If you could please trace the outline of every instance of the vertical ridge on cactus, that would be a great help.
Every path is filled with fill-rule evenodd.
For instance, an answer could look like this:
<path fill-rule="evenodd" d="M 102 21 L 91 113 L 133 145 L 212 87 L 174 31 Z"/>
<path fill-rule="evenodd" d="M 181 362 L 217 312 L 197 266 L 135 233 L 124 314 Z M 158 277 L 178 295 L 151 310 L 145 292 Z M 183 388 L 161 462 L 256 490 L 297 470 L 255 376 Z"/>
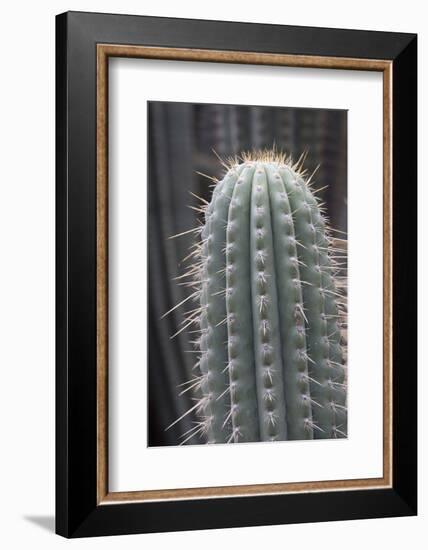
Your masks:
<path fill-rule="evenodd" d="M 208 443 L 272 441 L 347 437 L 346 381 L 344 364 L 346 352 L 341 335 L 344 304 L 343 284 L 337 285 L 334 276 L 340 268 L 335 258 L 336 251 L 322 209 L 299 163 L 293 164 L 285 155 L 267 151 L 244 155 L 227 163 L 225 176 L 214 188 L 211 201 L 203 206 L 205 218 L 195 250 L 188 257 L 199 262 L 189 268 L 187 283 L 193 290 L 198 307 L 189 312 L 184 325 L 195 324 L 200 335 L 196 342 L 200 375 L 192 386 L 200 393 L 195 407 L 200 420 L 184 442 L 196 435 L 203 435 Z"/>

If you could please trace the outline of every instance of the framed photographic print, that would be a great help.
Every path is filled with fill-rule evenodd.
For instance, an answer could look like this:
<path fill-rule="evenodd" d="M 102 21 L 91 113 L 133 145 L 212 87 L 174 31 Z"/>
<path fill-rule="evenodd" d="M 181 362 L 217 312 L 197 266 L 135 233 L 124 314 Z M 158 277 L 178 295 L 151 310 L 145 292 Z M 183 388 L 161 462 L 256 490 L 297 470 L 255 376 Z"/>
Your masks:
<path fill-rule="evenodd" d="M 57 16 L 57 429 L 57 533 L 74 537 L 413 515 L 417 508 L 416 473 L 416 35 L 409 34 L 69 12 Z"/>

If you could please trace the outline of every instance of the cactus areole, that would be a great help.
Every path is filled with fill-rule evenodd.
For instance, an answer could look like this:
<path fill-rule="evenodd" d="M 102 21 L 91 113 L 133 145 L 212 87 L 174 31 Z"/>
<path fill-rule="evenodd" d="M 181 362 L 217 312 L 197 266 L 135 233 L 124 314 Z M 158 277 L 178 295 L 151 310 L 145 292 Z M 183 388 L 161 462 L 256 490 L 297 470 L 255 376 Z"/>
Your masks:
<path fill-rule="evenodd" d="M 199 333 L 196 345 L 200 352 L 198 360 L 199 375 L 188 384 L 199 395 L 195 407 L 199 421 L 185 441 L 197 434 L 203 435 L 208 443 L 226 443 L 336 438 L 347 437 L 347 421 L 344 352 L 341 336 L 341 319 L 343 315 L 343 301 L 335 281 L 337 266 L 332 238 L 316 195 L 299 167 L 280 154 L 266 152 L 242 157 L 229 163 L 224 178 L 215 185 L 210 204 L 204 206 L 204 221 L 191 256 L 197 262 L 189 269 L 196 305 L 189 318 Z"/>

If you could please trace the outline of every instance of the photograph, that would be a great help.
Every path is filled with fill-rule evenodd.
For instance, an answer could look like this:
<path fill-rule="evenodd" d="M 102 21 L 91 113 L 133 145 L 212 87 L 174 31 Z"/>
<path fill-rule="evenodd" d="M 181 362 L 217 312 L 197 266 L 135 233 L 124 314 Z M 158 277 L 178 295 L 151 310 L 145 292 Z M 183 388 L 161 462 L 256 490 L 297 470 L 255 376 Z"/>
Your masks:
<path fill-rule="evenodd" d="M 347 110 L 333 109 L 148 101 L 148 303 L 148 443 L 149 447 L 348 438 L 347 368 Z"/>
<path fill-rule="evenodd" d="M 262 550 L 267 546 L 316 550 L 423 549 L 428 534 L 428 476 L 422 474 L 428 417 L 421 374 L 428 359 L 424 259 L 428 203 L 423 165 L 428 157 L 419 138 L 428 124 L 428 109 L 421 109 L 428 68 L 428 23 L 423 2 L 320 2 L 176 1 L 4 2 L 0 38 L 4 42 L 0 93 L 2 142 L 0 221 L 2 225 L 1 314 L 1 455 L 0 550 L 27 550 Z"/>
<path fill-rule="evenodd" d="M 217 17 L 197 19 L 180 4 L 177 16 L 67 11 L 56 16 L 55 316 L 55 532 L 69 538 L 282 525 L 303 524 L 305 541 L 313 526 L 312 544 L 328 539 L 326 522 L 417 515 L 417 318 L 416 297 L 417 251 L 417 32 L 403 32 L 389 22 L 401 20 L 412 31 L 411 17 L 385 19 L 385 10 L 370 8 L 379 18 L 370 31 L 363 17 L 343 19 L 316 4 L 316 18 L 288 19 L 243 21 L 242 9 L 227 21 Z M 360 541 L 342 532 L 339 540 Z M 390 540 L 403 542 L 400 530 Z"/>

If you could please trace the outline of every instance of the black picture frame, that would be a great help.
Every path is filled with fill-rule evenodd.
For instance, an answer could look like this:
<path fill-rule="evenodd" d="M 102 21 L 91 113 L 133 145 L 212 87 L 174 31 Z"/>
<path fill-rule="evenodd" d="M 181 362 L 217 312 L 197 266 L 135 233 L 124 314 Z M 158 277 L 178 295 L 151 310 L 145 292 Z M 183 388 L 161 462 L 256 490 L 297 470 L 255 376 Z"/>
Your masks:
<path fill-rule="evenodd" d="M 410 34 L 210 21 L 89 13 L 69 12 L 56 16 L 56 361 L 56 533 L 66 537 L 77 537 L 356 519 L 415 515 L 417 511 L 417 356 L 416 257 L 417 189 L 417 35 Z M 392 400 L 393 406 L 392 439 L 392 486 L 387 488 L 312 492 L 252 496 L 99 504 L 97 496 L 97 302 L 96 295 L 97 257 L 96 253 L 97 221 L 96 175 L 97 171 L 97 43 L 211 50 L 391 61 L 392 66 L 392 278 Z"/>

